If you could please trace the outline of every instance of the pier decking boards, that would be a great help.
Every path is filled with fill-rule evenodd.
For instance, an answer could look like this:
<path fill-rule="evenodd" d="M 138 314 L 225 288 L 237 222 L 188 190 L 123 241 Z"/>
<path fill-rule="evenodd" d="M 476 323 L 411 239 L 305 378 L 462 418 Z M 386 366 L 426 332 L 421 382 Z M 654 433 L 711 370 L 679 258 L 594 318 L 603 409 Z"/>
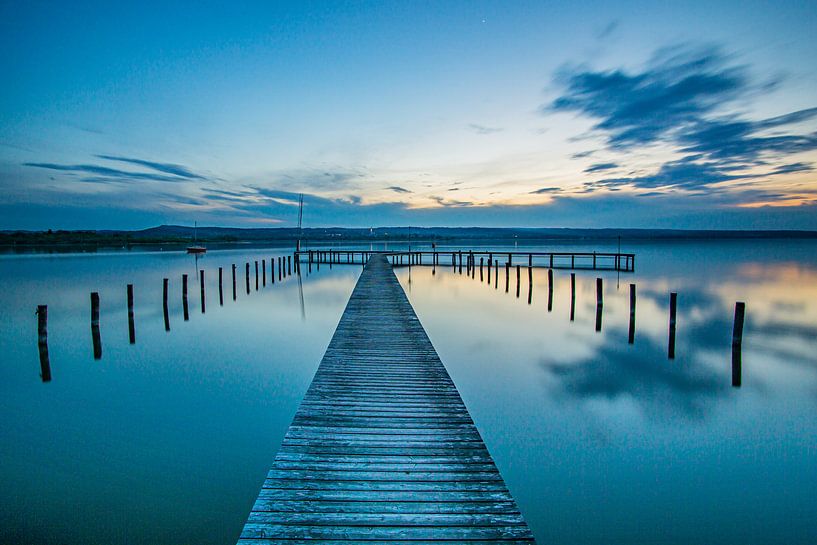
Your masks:
<path fill-rule="evenodd" d="M 288 432 L 239 539 L 239 544 L 280 543 L 415 543 L 533 543 L 532 536 L 491 457 L 462 400 L 385 257 L 374 254 L 364 268 L 328 348 Z"/>

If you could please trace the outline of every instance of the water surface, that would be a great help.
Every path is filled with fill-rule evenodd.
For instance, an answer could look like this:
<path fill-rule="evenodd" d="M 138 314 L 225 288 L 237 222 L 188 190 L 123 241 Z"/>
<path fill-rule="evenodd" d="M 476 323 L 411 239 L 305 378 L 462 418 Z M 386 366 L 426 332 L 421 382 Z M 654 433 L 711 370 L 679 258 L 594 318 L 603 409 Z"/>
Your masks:
<path fill-rule="evenodd" d="M 570 271 L 554 270 L 552 309 L 548 312 L 547 270 L 536 269 L 529 305 L 526 273 L 517 299 L 514 270 L 507 294 L 502 270 L 499 286 L 461 275 L 448 266 L 399 268 L 397 274 L 539 542 L 561 543 L 723 543 L 812 543 L 817 536 L 815 449 L 817 394 L 817 252 L 813 242 L 779 241 L 624 244 L 637 255 L 636 273 L 577 271 L 575 321 L 570 321 Z M 232 543 L 236 539 L 281 440 L 321 358 L 360 271 L 360 266 L 336 266 L 295 277 L 255 290 L 253 264 L 289 249 L 212 251 L 201 261 L 177 252 L 0 256 L 0 355 L 0 541 L 30 543 Z M 747 302 L 742 387 L 731 386 L 731 343 L 734 303 Z M 35 305 L 49 304 L 50 383 L 40 379 Z M 100 292 L 102 359 L 92 358 L 89 293 Z M 678 292 L 676 358 L 667 359 L 669 292 Z M 125 284 L 134 283 L 136 344 L 129 345 Z M 636 343 L 628 343 L 629 283 L 637 284 Z M 162 310 L 162 280 L 170 278 L 170 332 L 165 331 Z M 602 330 L 596 333 L 596 276 L 604 280 Z M 189 274 L 189 322 L 182 319 L 181 274 Z M 201 315 L 197 269 L 205 269 L 206 313 Z M 224 306 L 218 304 L 217 267 L 224 267 Z M 237 301 L 232 300 L 230 264 L 238 266 Z M 251 293 L 246 295 L 243 273 L 245 261 L 251 263 Z M 610 251 L 613 247 L 571 245 L 572 249 Z M 568 249 L 518 246 L 517 250 Z"/>

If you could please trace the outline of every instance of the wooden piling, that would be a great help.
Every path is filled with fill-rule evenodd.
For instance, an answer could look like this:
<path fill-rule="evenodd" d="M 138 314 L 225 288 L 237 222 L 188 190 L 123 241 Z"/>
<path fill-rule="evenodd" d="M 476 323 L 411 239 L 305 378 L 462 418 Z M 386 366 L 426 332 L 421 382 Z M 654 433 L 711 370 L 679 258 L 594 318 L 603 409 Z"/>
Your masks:
<path fill-rule="evenodd" d="M 245 280 L 246 294 L 249 295 L 250 293 L 250 266 L 248 262 L 246 262 L 245 265 Z"/>
<path fill-rule="evenodd" d="M 183 273 L 182 278 L 182 291 L 183 313 L 183 317 L 184 321 L 189 321 L 188 294 L 188 275 Z"/>
<path fill-rule="evenodd" d="M 200 272 L 200 297 L 201 313 L 204 314 L 206 309 L 205 284 L 205 272 L 203 268 Z"/>
<path fill-rule="evenodd" d="M 102 348 L 99 324 L 99 294 L 96 292 L 92 292 L 90 296 L 91 304 L 91 326 L 93 349 L 93 356 L 96 361 L 102 358 Z"/>
<path fill-rule="evenodd" d="M 533 277 L 533 267 L 529 265 L 528 270 L 528 305 L 532 304 Z"/>
<path fill-rule="evenodd" d="M 516 287 L 516 297 L 518 298 L 520 294 L 520 265 L 516 264 L 516 278 L 517 282 Z"/>
<path fill-rule="evenodd" d="M 170 331 L 170 327 L 168 305 L 168 287 L 169 281 L 166 277 L 163 280 L 163 312 L 165 331 Z"/>
<path fill-rule="evenodd" d="M 494 280 L 495 286 L 495 290 L 498 290 L 498 281 L 499 277 L 498 270 L 498 259 L 494 261 L 494 269 L 495 275 L 494 273 L 495 282 Z"/>
<path fill-rule="evenodd" d="M 487 283 L 490 287 L 491 281 L 492 260 L 489 258 L 487 262 Z"/>
<path fill-rule="evenodd" d="M 282 281 L 282 269 L 283 271 L 282 259 L 279 255 L 277 258 L 278 268 L 278 278 L 279 282 Z"/>
<path fill-rule="evenodd" d="M 550 312 L 552 311 L 553 295 L 553 270 L 549 268 L 548 271 L 548 294 L 547 311 Z"/>
<path fill-rule="evenodd" d="M 676 324 L 677 293 L 673 292 L 670 295 L 669 327 L 668 352 L 668 359 L 675 359 Z"/>
<path fill-rule="evenodd" d="M 135 344 L 135 334 L 134 311 L 134 304 L 133 285 L 128 283 L 127 288 L 127 304 L 128 320 L 129 340 L 129 344 Z"/>
<path fill-rule="evenodd" d="M 458 252 L 459 270 L 459 274 L 462 274 L 462 252 L 460 251 Z"/>
<path fill-rule="evenodd" d="M 506 287 L 505 292 L 508 293 L 509 291 L 509 281 L 510 267 L 510 263 L 506 261 L 505 267 Z"/>
<path fill-rule="evenodd" d="M 575 291 L 576 281 L 575 283 L 576 278 L 575 273 L 571 273 L 570 277 L 571 291 L 570 319 L 571 322 L 574 321 L 575 315 L 575 307 L 576 295 Z"/>
<path fill-rule="evenodd" d="M 236 274 L 236 268 L 237 268 L 235 264 L 231 264 L 232 276 L 232 299 L 235 301 L 237 297 Z"/>
<path fill-rule="evenodd" d="M 636 285 L 631 283 L 629 286 L 630 312 L 629 318 L 628 341 L 629 344 L 634 344 L 635 327 L 636 309 Z"/>
<path fill-rule="evenodd" d="M 595 331 L 600 332 L 602 328 L 603 300 L 603 284 L 601 278 L 596 278 L 596 287 L 597 301 L 596 314 Z"/>
<path fill-rule="evenodd" d="M 40 376 L 43 383 L 51 381 L 51 370 L 48 350 L 47 333 L 47 305 L 38 305 L 36 313 L 38 318 L 38 347 L 41 370 Z"/>
<path fill-rule="evenodd" d="M 480 257 L 480 263 L 479 267 L 480 275 L 480 281 L 483 282 L 484 280 L 483 272 L 484 258 L 482 257 Z"/>
<path fill-rule="evenodd" d="M 737 388 L 742 386 L 742 339 L 744 323 L 745 307 L 745 302 L 736 302 L 733 327 L 732 348 L 732 386 Z"/>
<path fill-rule="evenodd" d="M 219 266 L 218 270 L 218 274 L 219 296 L 219 300 L 220 306 L 223 306 L 223 268 Z"/>
<path fill-rule="evenodd" d="M 287 255 L 287 274 L 288 276 L 292 274 L 292 256 Z"/>
<path fill-rule="evenodd" d="M 262 263 L 261 267 L 262 271 L 262 287 L 266 287 L 266 262 L 263 258 L 261 263 Z"/>
<path fill-rule="evenodd" d="M 257 260 L 254 261 L 255 282 L 255 291 L 258 291 L 259 287 L 259 265 Z"/>

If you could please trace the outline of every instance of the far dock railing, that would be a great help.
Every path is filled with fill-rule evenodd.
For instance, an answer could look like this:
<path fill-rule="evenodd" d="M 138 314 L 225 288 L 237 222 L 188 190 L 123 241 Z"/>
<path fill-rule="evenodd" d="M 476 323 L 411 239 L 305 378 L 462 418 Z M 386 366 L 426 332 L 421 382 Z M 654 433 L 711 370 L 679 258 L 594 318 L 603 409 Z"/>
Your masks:
<path fill-rule="evenodd" d="M 624 272 L 634 272 L 635 254 L 630 253 L 582 252 L 507 252 L 463 250 L 421 250 L 417 251 L 397 250 L 368 251 L 364 250 L 315 249 L 295 251 L 295 258 L 297 262 L 328 264 L 365 264 L 371 255 L 384 255 L 393 266 L 425 265 L 441 267 L 448 266 L 455 267 L 470 263 L 475 267 L 478 262 L 487 266 L 510 266 L 519 265 L 538 268 L 604 270 Z"/>

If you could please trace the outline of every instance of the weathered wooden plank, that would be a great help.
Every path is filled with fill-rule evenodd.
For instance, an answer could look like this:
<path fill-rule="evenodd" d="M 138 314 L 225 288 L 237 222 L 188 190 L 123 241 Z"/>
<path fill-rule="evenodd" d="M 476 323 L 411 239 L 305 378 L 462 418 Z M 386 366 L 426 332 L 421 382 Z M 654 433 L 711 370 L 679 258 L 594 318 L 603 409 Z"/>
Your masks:
<path fill-rule="evenodd" d="M 482 440 L 458 392 L 383 255 L 372 256 L 361 275 L 314 378 L 276 456 L 238 543 L 337 544 L 350 542 L 431 544 L 442 541 L 472 543 L 532 543 L 532 536 Z"/>

